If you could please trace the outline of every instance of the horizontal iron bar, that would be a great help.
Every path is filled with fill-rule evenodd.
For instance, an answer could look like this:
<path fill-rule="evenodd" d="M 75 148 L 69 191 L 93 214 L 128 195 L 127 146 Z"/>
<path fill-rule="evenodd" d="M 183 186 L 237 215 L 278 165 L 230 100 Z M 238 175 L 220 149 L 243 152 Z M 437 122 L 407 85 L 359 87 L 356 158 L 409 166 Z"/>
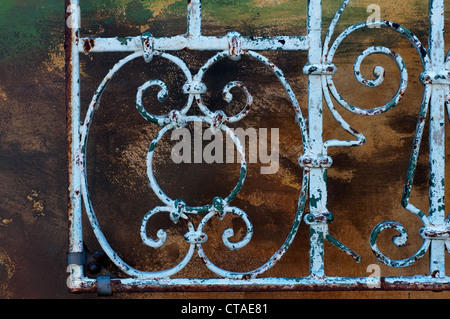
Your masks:
<path fill-rule="evenodd" d="M 205 36 L 192 36 L 181 35 L 172 37 L 157 37 L 153 38 L 153 49 L 163 51 L 195 50 L 200 51 L 217 51 L 228 50 L 229 46 L 229 41 L 227 37 Z M 291 51 L 308 50 L 309 46 L 307 36 L 283 36 L 265 37 L 241 36 L 241 50 L 248 50 L 261 51 L 282 50 Z M 135 37 L 96 38 L 82 38 L 79 44 L 79 51 L 84 53 L 95 52 L 134 52 L 142 49 L 141 36 Z"/>
<path fill-rule="evenodd" d="M 245 280 L 186 278 L 142 280 L 128 278 L 124 279 L 119 279 L 115 278 L 111 279 L 112 292 L 209 292 L 226 291 L 230 292 L 245 291 L 347 291 L 351 290 L 361 291 L 365 290 L 372 291 L 381 290 L 400 291 L 404 290 L 423 291 L 445 291 L 450 290 L 450 277 L 436 278 L 429 276 L 414 276 L 410 277 L 400 276 L 395 277 L 332 277 L 318 278 L 310 277 L 288 278 L 262 278 Z M 97 293 L 97 281 L 94 279 L 86 279 L 77 286 L 72 285 L 70 291 L 74 293 Z"/>

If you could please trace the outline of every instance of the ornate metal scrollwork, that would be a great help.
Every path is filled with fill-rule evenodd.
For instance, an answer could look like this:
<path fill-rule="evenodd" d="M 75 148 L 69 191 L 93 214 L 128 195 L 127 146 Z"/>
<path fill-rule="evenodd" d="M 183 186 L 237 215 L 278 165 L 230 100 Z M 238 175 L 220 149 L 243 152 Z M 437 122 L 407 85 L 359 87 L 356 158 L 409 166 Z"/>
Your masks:
<path fill-rule="evenodd" d="M 376 22 L 378 27 L 387 28 L 403 35 L 415 48 L 422 62 L 424 72 L 421 76 L 421 81 L 425 86 L 417 123 L 402 199 L 402 206 L 422 220 L 423 227 L 419 234 L 424 238 L 421 247 L 411 257 L 401 260 L 391 260 L 378 249 L 377 242 L 378 235 L 385 229 L 396 229 L 401 234 L 393 239 L 394 245 L 401 246 L 405 244 L 408 237 L 406 229 L 399 222 L 388 221 L 378 224 L 373 230 L 370 237 L 370 245 L 375 255 L 379 260 L 387 265 L 395 267 L 404 267 L 409 266 L 425 255 L 429 248 L 432 240 L 444 239 L 448 248 L 447 233 L 449 226 L 447 221 L 437 227 L 433 226 L 432 217 L 427 215 L 409 202 L 410 195 L 426 118 L 429 108 L 432 90 L 430 84 L 448 84 L 448 71 L 438 72 L 431 71 L 432 67 L 431 59 L 426 49 L 412 32 L 402 26 L 390 21 L 381 20 Z M 373 72 L 376 80 L 367 80 L 361 75 L 360 68 L 362 62 L 369 55 L 377 53 L 383 54 L 393 59 L 400 71 L 400 85 L 395 95 L 389 102 L 382 106 L 370 109 L 364 109 L 350 104 L 338 93 L 332 79 L 332 74 L 324 76 L 323 83 L 325 99 L 330 110 L 334 117 L 345 130 L 356 137 L 356 141 L 340 141 L 332 140 L 327 142 L 325 146 L 350 146 L 363 144 L 365 140 L 363 135 L 348 125 L 338 113 L 334 107 L 329 92 L 340 105 L 350 112 L 361 115 L 377 115 L 388 111 L 397 105 L 406 91 L 408 80 L 408 75 L 405 63 L 399 54 L 385 47 L 370 47 L 360 54 L 354 64 L 354 74 L 357 80 L 364 86 L 375 87 L 382 83 L 384 78 L 384 69 L 378 65 Z M 344 39 L 354 31 L 371 26 L 373 22 L 358 23 L 351 26 L 339 35 L 328 51 L 328 44 L 331 39 L 336 23 L 349 1 L 344 1 L 333 20 L 326 38 L 323 55 L 324 64 L 331 64 L 335 53 L 337 49 Z"/>
<path fill-rule="evenodd" d="M 240 121 L 249 113 L 254 99 L 245 84 L 238 81 L 229 82 L 223 89 L 223 98 L 230 103 L 233 97 L 229 90 L 233 88 L 239 88 L 244 94 L 246 98 L 246 104 L 238 114 L 229 117 L 222 111 L 211 112 L 203 101 L 201 94 L 206 93 L 206 87 L 202 81 L 204 75 L 212 65 L 225 58 L 229 58 L 236 61 L 236 51 L 241 55 L 247 55 L 269 67 L 279 79 L 293 103 L 299 123 L 304 123 L 297 100 L 281 70 L 261 54 L 247 50 L 232 49 L 218 53 L 209 59 L 196 75 L 192 76 L 191 72 L 182 60 L 168 53 L 150 50 L 144 45 L 144 51 L 134 53 L 118 62 L 104 78 L 92 100 L 81 129 L 81 141 L 79 167 L 86 167 L 85 155 L 89 130 L 92 123 L 95 110 L 99 108 L 101 96 L 110 81 L 123 66 L 136 58 L 143 57 L 149 62 L 156 58 L 161 58 L 169 60 L 176 64 L 183 72 L 187 79 L 186 83 L 183 87 L 183 91 L 187 96 L 187 102 L 181 110 L 172 110 L 165 116 L 151 114 L 145 109 L 142 99 L 144 93 L 149 87 L 156 86 L 160 88 L 157 96 L 159 101 L 163 101 L 169 94 L 166 84 L 159 80 L 149 80 L 137 89 L 136 106 L 143 118 L 162 127 L 151 143 L 147 155 L 147 172 L 150 186 L 156 195 L 167 206 L 158 206 L 148 212 L 142 220 L 140 232 L 144 244 L 154 248 L 162 247 L 167 239 L 167 232 L 161 229 L 157 233 L 157 240 L 152 239 L 147 236 L 147 225 L 153 216 L 160 213 L 167 213 L 175 224 L 184 219 L 187 224 L 188 231 L 185 236 L 185 240 L 190 244 L 185 258 L 176 266 L 171 269 L 152 273 L 136 270 L 122 260 L 109 245 L 100 227 L 90 200 L 85 168 L 82 175 L 82 192 L 85 197 L 85 208 L 96 235 L 109 257 L 123 272 L 138 278 L 163 278 L 172 276 L 184 268 L 193 255 L 195 249 L 208 268 L 217 275 L 228 278 L 253 278 L 271 268 L 287 249 L 295 236 L 302 216 L 306 196 L 307 174 L 303 177 L 302 194 L 299 201 L 299 207 L 294 225 L 281 249 L 276 252 L 265 264 L 253 271 L 242 273 L 230 272 L 219 268 L 208 259 L 202 246 L 207 240 L 208 236 L 204 232 L 204 228 L 208 221 L 216 215 L 222 220 L 226 214 L 233 214 L 240 217 L 246 225 L 246 234 L 240 242 L 234 243 L 229 240 L 234 234 L 233 229 L 226 229 L 221 237 L 225 246 L 233 250 L 242 248 L 250 242 L 253 232 L 253 227 L 246 213 L 239 208 L 230 206 L 231 202 L 240 191 L 244 183 L 247 171 L 247 165 L 245 151 L 238 138 L 226 124 Z M 213 203 L 202 206 L 190 206 L 180 199 L 170 199 L 159 186 L 153 173 L 153 154 L 160 140 L 168 131 L 186 126 L 189 122 L 198 122 L 207 123 L 212 131 L 220 130 L 231 137 L 238 152 L 241 165 L 238 182 L 229 195 L 223 199 L 218 197 L 214 199 Z M 196 229 L 189 216 L 191 214 L 205 214 Z M 188 114 L 194 100 L 203 114 L 202 116 Z M 230 37 L 233 43 L 239 43 L 239 36 L 234 33 Z M 144 43 L 152 41 L 150 36 L 146 35 Z M 301 125 L 301 129 L 307 130 Z"/>
<path fill-rule="evenodd" d="M 360 256 L 330 235 L 328 228 L 334 217 L 327 207 L 327 186 L 326 175 L 333 162 L 327 151 L 329 147 L 357 146 L 366 143 L 364 135 L 349 125 L 340 114 L 334 103 L 355 115 L 372 116 L 387 112 L 398 105 L 408 87 L 408 72 L 403 58 L 396 52 L 384 46 L 371 46 L 360 53 L 353 66 L 354 76 L 362 86 L 376 87 L 383 83 L 385 75 L 384 68 L 377 65 L 373 70 L 374 80 L 366 79 L 361 72 L 361 67 L 366 58 L 377 53 L 391 58 L 400 72 L 399 88 L 388 102 L 378 107 L 366 108 L 349 103 L 337 90 L 333 78 L 338 69 L 332 60 L 343 41 L 352 33 L 375 25 L 396 32 L 408 40 L 418 53 L 424 70 L 420 78 L 424 88 L 401 202 L 403 207 L 421 220 L 423 227 L 419 233 L 423 241 L 419 250 L 410 257 L 402 260 L 392 260 L 382 253 L 377 245 L 378 236 L 386 229 L 394 229 L 400 233 L 393 239 L 397 247 L 405 244 L 408 237 L 406 229 L 398 222 L 386 221 L 376 225 L 370 236 L 370 247 L 377 258 L 384 264 L 395 267 L 410 266 L 430 251 L 432 261 L 430 267 L 431 279 L 416 281 L 410 277 L 384 277 L 382 288 L 395 289 L 400 281 L 408 287 L 449 289 L 450 283 L 445 276 L 443 249 L 445 245 L 450 252 L 450 217 L 445 218 L 444 185 L 445 151 L 443 147 L 444 105 L 450 117 L 450 51 L 443 55 L 443 43 L 436 40 L 443 38 L 443 0 L 430 0 L 430 48 L 426 49 L 415 35 L 405 27 L 386 20 L 356 23 L 347 28 L 333 39 L 335 28 L 350 0 L 344 0 L 332 20 L 323 43 L 321 37 L 322 9 L 320 0 L 308 0 L 307 37 L 246 37 L 233 31 L 222 37 L 203 36 L 201 32 L 201 0 L 188 1 L 188 32 L 180 36 L 157 38 L 147 33 L 137 37 L 98 39 L 84 39 L 79 37 L 79 27 L 68 29 L 68 61 L 75 70 L 68 79 L 71 99 L 68 104 L 72 129 L 70 154 L 73 165 L 70 169 L 70 182 L 71 206 L 69 213 L 71 224 L 70 252 L 73 260 L 82 253 L 81 208 L 82 202 L 97 240 L 113 263 L 130 278 L 115 280 L 115 290 L 175 288 L 185 289 L 189 287 L 250 289 L 265 287 L 284 289 L 360 289 L 368 283 L 367 277 L 326 277 L 324 269 L 324 241 L 328 241 L 359 262 Z M 136 107 L 141 116 L 149 122 L 160 126 L 160 130 L 150 143 L 145 161 L 149 186 L 163 204 L 152 208 L 143 216 L 139 230 L 143 245 L 157 249 L 164 246 L 169 236 L 167 230 L 159 229 L 153 239 L 146 231 L 157 214 L 166 214 L 174 224 L 186 225 L 184 237 L 188 247 L 182 260 L 172 268 L 153 272 L 141 271 L 130 266 L 115 252 L 102 232 L 91 202 L 87 183 L 86 154 L 89 131 L 102 95 L 111 80 L 124 65 L 137 58 L 143 58 L 150 68 L 154 59 L 163 59 L 174 63 L 183 73 L 186 79 L 181 89 L 186 96 L 186 103 L 178 109 L 173 109 L 165 115 L 150 114 L 144 106 L 143 95 L 151 87 L 158 88 L 157 98 L 161 102 L 170 95 L 167 84 L 157 79 L 150 79 L 137 88 Z M 241 219 L 245 226 L 245 235 L 237 242 L 231 241 L 235 231 L 229 227 L 222 234 L 222 242 L 229 250 L 238 250 L 250 243 L 253 235 L 253 223 L 243 209 L 230 205 L 244 185 L 247 172 L 245 148 L 228 125 L 239 122 L 251 113 L 254 98 L 246 84 L 240 81 L 230 81 L 222 90 L 223 99 L 227 102 L 233 101 L 232 90 L 239 89 L 243 94 L 245 103 L 237 114 L 229 115 L 222 110 L 212 111 L 201 98 L 207 91 L 203 78 L 215 63 L 227 58 L 238 63 L 242 57 L 247 57 L 264 65 L 271 70 L 283 87 L 292 105 L 299 128 L 303 152 L 297 161 L 303 169 L 302 182 L 293 224 L 282 246 L 261 266 L 251 271 L 238 272 L 222 269 L 209 259 L 203 245 L 208 242 L 207 224 L 213 219 L 223 220 L 225 216 L 231 214 Z M 215 198 L 202 206 L 192 206 L 182 198 L 170 198 L 160 187 L 153 172 L 153 155 L 163 136 L 169 132 L 184 127 L 193 122 L 200 122 L 214 133 L 221 132 L 231 138 L 237 151 L 240 164 L 239 178 L 228 196 Z M 132 52 L 114 65 L 98 87 L 88 108 L 84 121 L 80 126 L 79 73 L 79 52 Z M 302 221 L 310 228 L 310 276 L 296 278 L 267 278 L 260 276 L 276 264 L 292 244 Z M 304 118 L 298 100 L 282 70 L 259 52 L 272 50 L 308 51 L 308 62 L 302 70 L 308 78 L 308 118 Z M 426 120 L 429 114 L 430 120 L 430 206 L 428 215 L 409 202 Z M 182 59 L 166 52 L 183 49 L 216 51 L 194 75 Z M 353 140 L 323 140 L 323 99 L 334 118 L 344 130 L 353 136 Z M 196 252 L 217 279 L 172 278 L 188 264 Z M 70 285 L 73 291 L 100 290 L 103 281 L 84 277 L 81 265 L 76 264 L 72 269 Z M 80 14 L 78 0 L 67 0 L 70 18 L 77 20 Z M 201 115 L 189 115 L 193 106 L 199 108 Z M 304 214 L 307 200 L 309 198 L 309 211 Z M 88 51 L 81 43 L 89 42 Z"/>

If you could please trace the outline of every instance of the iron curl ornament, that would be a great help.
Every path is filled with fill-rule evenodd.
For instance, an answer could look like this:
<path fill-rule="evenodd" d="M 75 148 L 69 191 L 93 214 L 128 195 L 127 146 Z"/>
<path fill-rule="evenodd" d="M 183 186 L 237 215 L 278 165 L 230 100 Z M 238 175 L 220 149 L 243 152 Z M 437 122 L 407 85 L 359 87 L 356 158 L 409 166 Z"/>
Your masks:
<path fill-rule="evenodd" d="M 366 109 L 348 103 L 338 92 L 334 83 L 332 74 L 323 76 L 324 97 L 328 107 L 336 121 L 349 133 L 357 139 L 350 141 L 342 141 L 332 140 L 325 142 L 325 148 L 332 146 L 351 146 L 362 145 L 365 141 L 365 137 L 359 132 L 351 127 L 338 113 L 333 104 L 331 96 L 346 110 L 355 114 L 366 116 L 371 116 L 385 113 L 397 105 L 406 92 L 408 81 L 408 74 L 406 66 L 401 56 L 391 49 L 381 46 L 373 46 L 364 50 L 357 58 L 354 64 L 354 74 L 359 83 L 368 87 L 376 87 L 383 82 L 385 73 L 383 67 L 377 66 L 372 70 L 376 80 L 368 80 L 362 76 L 360 67 L 365 58 L 373 54 L 382 54 L 392 59 L 398 68 L 400 73 L 399 87 L 392 99 L 382 106 Z M 431 223 L 425 213 L 421 211 L 409 202 L 410 195 L 421 142 L 431 94 L 431 86 L 425 86 L 422 102 L 418 117 L 410 161 L 402 199 L 402 204 L 404 208 L 418 216 L 422 222 L 424 227 L 420 233 L 424 240 L 417 252 L 410 257 L 403 260 L 391 260 L 380 251 L 376 243 L 379 235 L 385 229 L 396 229 L 401 234 L 393 239 L 394 245 L 401 246 L 405 244 L 408 237 L 406 229 L 399 222 L 388 221 L 378 224 L 373 230 L 370 237 L 370 245 L 376 257 L 385 264 L 394 267 L 405 267 L 411 265 L 424 256 L 430 245 L 430 237 L 426 235 Z M 349 27 L 340 34 L 329 48 L 329 44 L 336 24 L 349 1 L 344 1 L 333 19 L 324 44 L 323 60 L 325 64 L 332 65 L 332 61 L 339 46 L 345 38 L 355 31 L 372 27 L 387 28 L 404 36 L 412 45 L 419 55 L 425 74 L 431 69 L 431 63 L 427 51 L 416 36 L 406 28 L 393 22 L 384 20 L 363 22 L 355 24 Z"/>
<path fill-rule="evenodd" d="M 245 151 L 239 139 L 226 124 L 241 121 L 250 111 L 254 99 L 245 84 L 239 81 L 231 81 L 223 88 L 223 96 L 226 102 L 232 102 L 231 89 L 238 88 L 245 94 L 246 104 L 239 113 L 228 117 L 222 110 L 211 112 L 203 101 L 201 94 L 206 93 L 206 87 L 202 81 L 205 73 L 216 63 L 225 58 L 238 61 L 241 55 L 246 55 L 268 66 L 279 79 L 292 100 L 299 124 L 304 122 L 297 101 L 281 70 L 263 56 L 250 50 L 239 50 L 232 46 L 229 50 L 218 53 L 209 59 L 194 77 L 187 66 L 180 58 L 164 52 L 160 52 L 144 46 L 144 52 L 136 52 L 119 61 L 106 76 L 98 88 L 91 102 L 81 129 L 81 142 L 78 165 L 83 173 L 81 187 L 86 211 L 95 234 L 104 251 L 120 270 L 134 278 L 151 279 L 167 278 L 176 274 L 186 266 L 196 250 L 206 265 L 214 274 L 226 278 L 254 278 L 271 268 L 285 252 L 295 237 L 303 213 L 306 195 L 307 174 L 305 174 L 295 223 L 281 248 L 265 263 L 253 271 L 238 273 L 224 270 L 213 264 L 208 258 L 202 246 L 209 239 L 204 229 L 210 219 L 216 216 L 222 220 L 226 214 L 232 214 L 241 218 L 246 226 L 246 234 L 240 242 L 232 242 L 228 239 L 234 236 L 234 231 L 230 228 L 225 230 L 222 235 L 223 244 L 231 250 L 241 249 L 250 242 L 253 232 L 253 226 L 244 210 L 229 205 L 243 187 L 247 171 L 247 165 Z M 147 173 L 150 187 L 158 197 L 166 206 L 158 206 L 148 212 L 142 220 L 140 231 L 143 244 L 155 248 L 163 247 L 167 239 L 167 232 L 161 229 L 157 233 L 157 239 L 148 238 L 147 225 L 152 217 L 160 213 L 166 213 L 175 224 L 182 220 L 186 222 L 188 230 L 184 237 L 189 246 L 187 254 L 179 264 L 170 269 L 154 272 L 147 272 L 134 269 L 115 253 L 101 230 L 91 202 L 88 189 L 85 151 L 87 147 L 89 131 L 95 112 L 100 107 L 100 99 L 108 84 L 125 64 L 142 56 L 148 64 L 156 58 L 163 58 L 176 64 L 184 73 L 186 81 L 182 89 L 188 97 L 185 105 L 179 110 L 172 110 L 166 116 L 150 114 L 143 105 L 143 94 L 148 88 L 155 86 L 159 88 L 157 98 L 161 103 L 169 94 L 166 84 L 160 80 L 150 80 L 138 88 L 136 96 L 136 108 L 143 118 L 162 127 L 151 143 L 147 155 Z M 153 157 L 155 149 L 163 136 L 169 131 L 184 127 L 191 122 L 205 123 L 214 132 L 221 130 L 231 138 L 238 152 L 241 165 L 237 184 L 228 196 L 224 198 L 216 197 L 211 204 L 200 206 L 188 206 L 183 199 L 172 199 L 160 188 L 153 172 Z M 203 116 L 187 114 L 195 101 Z M 205 215 L 196 228 L 188 215 Z M 234 45 L 239 45 L 239 35 L 234 32 L 227 36 L 233 40 Z M 151 42 L 151 36 L 146 34 L 142 36 L 142 43 Z"/>
<path fill-rule="evenodd" d="M 322 0 L 307 0 L 307 36 L 244 36 L 234 31 L 222 36 L 204 36 L 201 27 L 201 0 L 187 1 L 187 34 L 168 37 L 154 37 L 148 33 L 133 37 L 117 38 L 83 38 L 80 34 L 81 11 L 78 0 L 66 0 L 67 30 L 66 34 L 69 147 L 69 217 L 70 225 L 68 262 L 70 275 L 67 282 L 71 292 L 97 292 L 102 295 L 125 291 L 184 291 L 335 290 L 389 289 L 450 290 L 450 278 L 445 275 L 444 247 L 450 252 L 450 217 L 445 217 L 445 153 L 443 128 L 445 124 L 445 106 L 450 116 L 450 52 L 444 53 L 444 0 L 429 0 L 430 33 L 427 50 L 412 32 L 403 26 L 387 20 L 366 21 L 353 24 L 334 38 L 335 29 L 350 0 L 344 0 L 340 5 L 328 29 L 326 36 L 322 40 Z M 423 241 L 419 250 L 410 257 L 402 260 L 393 260 L 381 252 L 377 245 L 378 236 L 386 229 L 394 229 L 400 233 L 393 241 L 398 246 L 405 244 L 408 236 L 406 229 L 396 221 L 385 221 L 375 226 L 369 238 L 370 248 L 380 262 L 393 267 L 408 267 L 430 251 L 430 274 L 426 276 L 384 276 L 379 278 L 380 285 L 374 288 L 370 277 L 332 277 L 325 274 L 324 241 L 329 242 L 358 262 L 362 259 L 357 253 L 329 234 L 329 228 L 335 218 L 328 209 L 327 196 L 327 171 L 334 162 L 328 154 L 328 147 L 362 146 L 366 140 L 365 136 L 346 122 L 336 107 L 336 102 L 346 111 L 363 116 L 373 116 L 387 112 L 399 104 L 408 87 L 408 71 L 401 55 L 384 46 L 371 46 L 361 51 L 353 66 L 354 76 L 362 86 L 377 87 L 384 81 L 385 69 L 377 65 L 373 71 L 374 80 L 368 79 L 361 73 L 361 67 L 367 57 L 377 54 L 388 56 L 399 70 L 400 78 L 397 90 L 389 101 L 379 107 L 365 108 L 350 103 L 337 91 L 333 78 L 338 70 L 332 60 L 343 41 L 354 32 L 375 26 L 388 29 L 401 35 L 409 41 L 419 55 L 423 69 L 420 79 L 424 87 L 401 203 L 403 207 L 421 220 L 423 226 L 419 233 Z M 184 74 L 185 80 L 181 90 L 186 96 L 185 104 L 163 115 L 150 114 L 144 106 L 143 95 L 151 86 L 157 89 L 157 99 L 162 103 L 170 94 L 166 83 L 158 79 L 150 79 L 136 89 L 136 108 L 140 115 L 152 125 L 159 125 L 160 129 L 150 142 L 146 158 L 148 184 L 162 203 L 143 214 L 139 230 L 143 245 L 157 249 L 164 246 L 169 236 L 167 230 L 159 229 L 154 238 L 148 235 L 147 230 L 156 215 L 166 214 L 174 224 L 185 224 L 184 240 L 188 244 L 181 261 L 172 268 L 151 272 L 139 270 L 128 264 L 114 251 L 102 231 L 91 202 L 87 181 L 86 154 L 89 132 L 102 95 L 109 83 L 128 62 L 142 58 L 150 68 L 154 59 L 166 60 L 176 65 Z M 240 81 L 231 81 L 221 90 L 224 100 L 231 103 L 234 90 L 240 90 L 245 100 L 239 113 L 230 115 L 222 110 L 212 111 L 201 97 L 208 91 L 202 79 L 214 64 L 226 59 L 239 63 L 243 56 L 266 66 L 281 84 L 293 108 L 303 148 L 298 160 L 302 170 L 301 187 L 293 223 L 283 244 L 265 263 L 253 270 L 242 272 L 226 270 L 214 264 L 208 257 L 203 245 L 208 242 L 207 224 L 213 219 L 223 220 L 227 214 L 241 218 L 245 226 L 245 234 L 237 241 L 233 241 L 234 229 L 228 228 L 222 234 L 222 242 L 227 249 L 238 250 L 250 244 L 253 234 L 253 224 L 246 212 L 231 204 L 244 185 L 247 173 L 247 163 L 245 149 L 229 125 L 251 115 L 254 97 L 246 84 Z M 231 138 L 237 151 L 240 164 L 238 180 L 228 196 L 215 198 L 202 206 L 191 206 L 182 198 L 170 198 L 160 187 L 154 174 L 153 155 L 164 135 L 198 121 L 214 133 L 220 132 Z M 80 121 L 80 53 L 90 54 L 99 52 L 129 52 L 130 54 L 115 64 L 97 88 L 86 113 L 84 121 Z M 111 260 L 128 278 L 88 277 L 83 273 L 85 263 L 81 222 L 82 206 L 88 218 L 98 242 Z M 307 51 L 308 61 L 302 70 L 308 80 L 307 117 L 303 116 L 297 97 L 283 71 L 259 51 Z M 309 275 L 304 277 L 263 277 L 264 273 L 275 265 L 288 250 L 297 235 L 301 221 L 309 227 Z M 430 205 L 428 215 L 409 202 L 427 117 L 430 118 Z M 324 101 L 332 116 L 354 140 L 323 140 L 323 105 Z M 167 52 L 181 50 L 204 51 L 215 52 L 194 76 L 184 60 Z M 190 261 L 196 253 L 216 278 L 174 278 Z M 200 115 L 191 115 L 192 108 L 199 109 Z"/>

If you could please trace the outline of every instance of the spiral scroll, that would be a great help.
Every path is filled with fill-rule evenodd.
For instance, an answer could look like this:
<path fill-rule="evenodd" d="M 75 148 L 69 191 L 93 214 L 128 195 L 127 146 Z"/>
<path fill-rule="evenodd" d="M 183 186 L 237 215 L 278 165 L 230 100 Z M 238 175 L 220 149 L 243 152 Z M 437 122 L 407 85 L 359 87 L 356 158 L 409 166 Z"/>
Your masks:
<path fill-rule="evenodd" d="M 331 113 L 341 127 L 357 139 L 350 141 L 329 140 L 325 142 L 324 147 L 337 146 L 349 146 L 362 145 L 365 141 L 365 137 L 346 122 L 335 108 L 331 96 L 345 109 L 355 114 L 369 116 L 385 113 L 397 105 L 406 91 L 408 80 L 408 73 L 404 62 L 399 54 L 383 46 L 372 46 L 363 51 L 357 58 L 354 65 L 354 74 L 359 83 L 368 87 L 376 87 L 384 81 L 384 69 L 380 66 L 375 67 L 373 73 L 376 80 L 368 80 L 361 75 L 361 65 L 365 58 L 373 54 L 382 54 L 392 59 L 400 71 L 400 81 L 398 89 L 390 101 L 381 106 L 369 109 L 364 109 L 349 103 L 339 94 L 333 81 L 333 74 L 323 75 L 323 86 L 324 98 Z M 431 227 L 428 217 L 419 209 L 413 205 L 409 201 L 414 176 L 427 113 L 432 89 L 426 85 L 424 89 L 423 98 L 420 109 L 405 184 L 402 200 L 402 206 L 420 218 L 425 230 Z M 400 246 L 407 241 L 407 230 L 399 223 L 392 221 L 379 223 L 373 230 L 370 237 L 371 248 L 378 259 L 385 264 L 395 267 L 405 267 L 411 265 L 425 254 L 430 244 L 430 239 L 425 236 L 422 245 L 414 255 L 402 260 L 391 260 L 380 251 L 376 243 L 379 235 L 384 229 L 394 229 L 401 234 L 393 239 L 395 245 Z M 325 64 L 331 64 L 334 56 L 339 46 L 345 38 L 355 31 L 372 26 L 374 22 L 365 22 L 357 23 L 349 27 L 336 38 L 331 46 L 329 46 L 335 27 L 350 0 L 344 0 L 332 21 L 324 42 L 323 60 Z M 417 37 L 404 27 L 387 20 L 380 20 L 376 22 L 377 27 L 388 28 L 401 34 L 410 42 L 419 54 L 425 73 L 430 69 L 430 60 L 426 50 Z"/>

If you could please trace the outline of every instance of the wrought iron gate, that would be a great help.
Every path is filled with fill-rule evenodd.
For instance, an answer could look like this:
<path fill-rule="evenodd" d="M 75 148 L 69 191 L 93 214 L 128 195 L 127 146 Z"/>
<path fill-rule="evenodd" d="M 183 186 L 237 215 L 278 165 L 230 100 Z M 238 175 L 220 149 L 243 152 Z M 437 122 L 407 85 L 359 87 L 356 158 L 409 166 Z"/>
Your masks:
<path fill-rule="evenodd" d="M 69 221 L 68 286 L 72 292 L 97 292 L 101 294 L 134 291 L 217 291 L 298 290 L 362 290 L 367 289 L 390 290 L 450 290 L 450 280 L 445 273 L 445 249 L 450 250 L 450 220 L 445 215 L 445 154 L 444 141 L 445 113 L 450 111 L 450 56 L 445 54 L 444 37 L 444 0 L 429 0 L 429 35 L 428 50 L 410 30 L 393 22 L 384 20 L 366 21 L 354 24 L 332 40 L 336 25 L 350 0 L 344 0 L 331 22 L 324 41 L 322 37 L 322 0 L 307 0 L 307 28 L 305 36 L 250 37 L 231 32 L 224 36 L 203 36 L 201 28 L 201 0 L 187 0 L 187 34 L 170 37 L 155 37 L 146 33 L 140 36 L 123 38 L 84 38 L 80 33 L 80 21 L 81 11 L 78 0 L 66 0 L 66 49 L 69 176 Z M 365 142 L 364 136 L 349 125 L 333 106 L 336 102 L 352 113 L 363 115 L 377 115 L 388 111 L 399 103 L 407 86 L 407 70 L 401 56 L 388 48 L 380 46 L 369 47 L 361 53 L 354 65 L 354 73 L 360 83 L 369 87 L 378 86 L 383 80 L 383 69 L 375 69 L 376 80 L 367 80 L 360 73 L 361 62 L 372 53 L 383 54 L 391 58 L 399 68 L 401 78 L 399 87 L 392 100 L 382 106 L 371 109 L 363 109 L 349 103 L 338 92 L 332 79 L 338 68 L 332 63 L 335 52 L 345 38 L 354 31 L 375 26 L 386 28 L 403 35 L 416 50 L 423 64 L 423 72 L 420 78 L 424 88 L 401 205 L 424 223 L 419 233 L 424 242 L 414 256 L 401 260 L 392 260 L 377 248 L 378 234 L 388 228 L 395 229 L 401 234 L 393 241 L 400 246 L 407 240 L 407 232 L 399 222 L 388 221 L 375 225 L 369 240 L 371 248 L 380 262 L 393 267 L 408 267 L 429 252 L 429 274 L 425 276 L 406 276 L 378 277 L 378 285 L 369 285 L 368 277 L 329 277 L 324 272 L 324 241 L 328 241 L 359 262 L 360 256 L 329 234 L 328 228 L 334 216 L 327 210 L 327 192 L 326 171 L 332 164 L 332 158 L 326 154 L 329 147 L 358 146 Z M 149 63 L 156 57 L 172 61 L 182 70 L 187 80 L 181 91 L 188 97 L 183 107 L 164 116 L 151 115 L 143 106 L 142 95 L 152 85 L 160 88 L 158 99 L 163 99 L 168 93 L 164 82 L 157 80 L 148 81 L 137 89 L 136 106 L 141 115 L 150 122 L 160 125 L 161 129 L 152 142 L 147 153 L 147 172 L 151 188 L 164 204 L 149 211 L 142 220 L 140 232 L 144 244 L 156 248 L 165 244 L 167 233 L 159 230 L 156 240 L 149 238 L 146 232 L 147 223 L 151 217 L 159 213 L 168 214 L 173 222 L 185 221 L 187 225 L 186 242 L 190 245 L 186 257 L 174 268 L 157 272 L 145 272 L 131 267 L 112 249 L 101 229 L 91 202 L 88 188 L 85 156 L 88 136 L 94 113 L 109 82 L 124 65 L 135 59 L 143 59 Z M 224 90 L 225 97 L 230 98 L 230 88 L 240 88 L 248 101 L 240 113 L 231 117 L 220 111 L 210 111 L 201 98 L 207 89 L 202 80 L 205 73 L 215 62 L 224 59 L 240 60 L 241 56 L 248 56 L 271 69 L 284 88 L 294 109 L 303 145 L 303 152 L 298 161 L 303 170 L 302 186 L 295 219 L 290 232 L 281 248 L 262 266 L 252 271 L 239 273 L 223 270 L 209 260 L 202 247 L 208 237 L 204 230 L 206 223 L 212 218 L 233 214 L 242 218 L 247 227 L 246 236 L 238 243 L 229 242 L 232 232 L 228 229 L 222 236 L 224 244 L 231 249 L 238 249 L 246 245 L 252 238 L 252 223 L 244 211 L 230 204 L 243 185 L 247 170 L 245 150 L 228 125 L 244 118 L 252 106 L 253 99 L 243 82 L 231 82 Z M 172 199 L 161 190 L 153 174 L 153 151 L 165 133 L 195 121 L 199 121 L 231 137 L 240 156 L 240 176 L 237 184 L 227 198 L 216 197 L 211 204 L 193 207 L 181 199 Z M 129 52 L 128 56 L 119 61 L 104 78 L 96 91 L 88 108 L 85 118 L 81 120 L 80 79 L 80 53 Z M 307 51 L 309 61 L 302 70 L 308 80 L 308 115 L 306 120 L 295 95 L 282 71 L 258 51 Z M 284 278 L 262 277 L 285 253 L 293 241 L 301 222 L 305 222 L 310 227 L 309 276 Z M 127 278 L 112 278 L 105 276 L 89 279 L 84 272 L 85 260 L 81 219 L 84 210 L 98 241 L 110 260 L 125 274 Z M 429 116 L 429 168 L 429 211 L 425 213 L 409 202 L 426 117 Z M 351 140 L 323 140 L 323 101 L 327 105 L 333 117 L 355 139 Z M 184 50 L 216 52 L 194 76 L 181 59 L 167 52 Z M 173 278 L 190 260 L 196 252 L 217 278 Z M 201 110 L 201 115 L 188 115 L 193 103 Z M 196 227 L 190 220 L 189 215 L 204 216 Z M 307 198 L 309 198 L 309 212 L 303 215 Z"/>

